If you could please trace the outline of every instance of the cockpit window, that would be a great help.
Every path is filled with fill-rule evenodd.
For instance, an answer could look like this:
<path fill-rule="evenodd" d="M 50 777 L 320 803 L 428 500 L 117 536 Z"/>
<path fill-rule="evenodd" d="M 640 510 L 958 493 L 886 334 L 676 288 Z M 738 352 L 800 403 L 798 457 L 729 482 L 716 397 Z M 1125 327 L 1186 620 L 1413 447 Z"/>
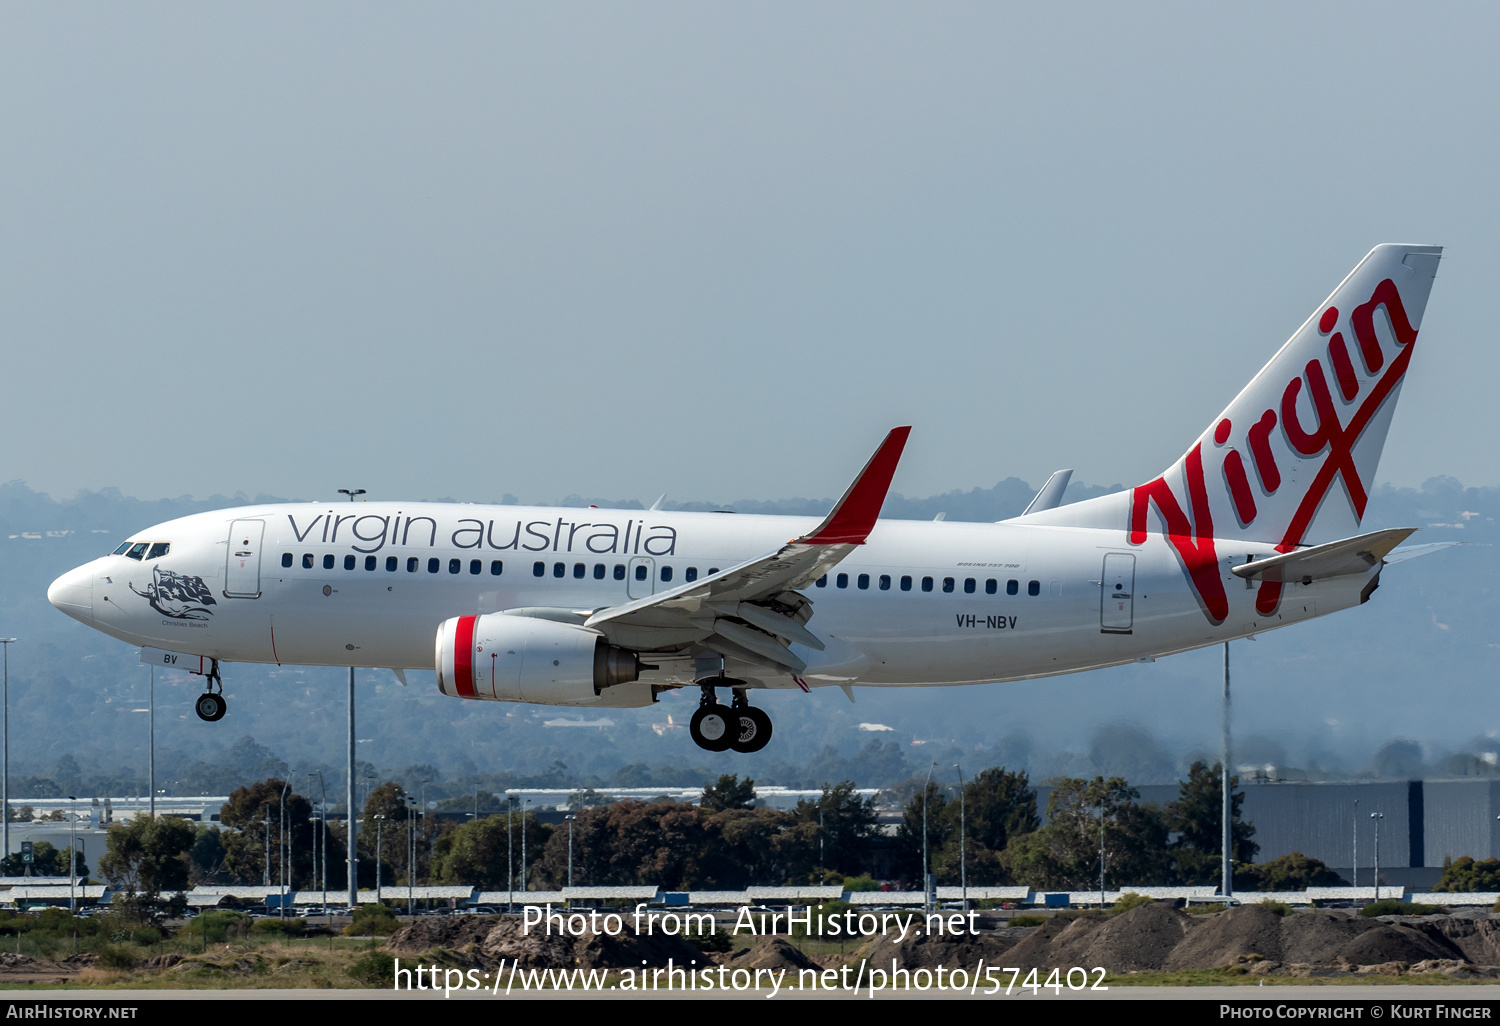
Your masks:
<path fill-rule="evenodd" d="M 149 547 L 149 543 L 134 543 L 125 554 L 127 557 L 138 561 L 143 559 Z"/>
<path fill-rule="evenodd" d="M 122 555 L 126 553 L 128 549 L 132 546 L 132 542 L 126 541 L 121 544 L 112 554 L 117 555 Z"/>
<path fill-rule="evenodd" d="M 170 549 L 170 543 L 152 543 L 149 553 L 145 558 L 148 559 L 155 559 L 167 555 Z"/>

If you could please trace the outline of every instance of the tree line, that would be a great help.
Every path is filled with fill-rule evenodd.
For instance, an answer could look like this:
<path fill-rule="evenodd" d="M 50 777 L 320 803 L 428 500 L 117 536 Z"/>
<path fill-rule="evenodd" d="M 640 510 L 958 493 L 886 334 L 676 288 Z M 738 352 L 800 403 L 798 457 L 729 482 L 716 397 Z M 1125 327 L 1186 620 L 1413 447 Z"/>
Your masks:
<path fill-rule="evenodd" d="M 705 787 L 699 801 L 609 801 L 588 790 L 574 793 L 567 823 L 544 823 L 533 810 L 515 807 L 460 822 L 425 814 L 399 785 L 390 781 L 370 791 L 357 840 L 360 887 L 465 884 L 489 890 L 558 888 L 567 884 L 571 853 L 572 882 L 581 885 L 654 885 L 666 890 L 737 890 L 754 885 L 841 883 L 853 888 L 920 888 L 924 863 L 940 885 L 1026 885 L 1038 890 L 1090 890 L 1100 886 L 1101 861 L 1107 887 L 1218 883 L 1220 875 L 1221 776 L 1218 767 L 1195 762 L 1174 801 L 1162 806 L 1139 802 L 1139 792 L 1119 777 L 1052 781 L 1044 824 L 1028 774 L 995 766 L 976 774 L 960 790 L 925 781 L 909 797 L 893 830 L 882 828 L 876 798 L 861 796 L 852 781 L 829 784 L 788 811 L 766 807 L 757 800 L 753 780 L 727 774 Z M 143 817 L 111 827 L 98 871 L 112 882 L 154 897 L 202 884 L 280 885 L 299 890 L 347 890 L 346 822 L 315 819 L 311 802 L 274 777 L 236 790 L 222 808 L 219 825 L 196 825 L 171 817 Z M 1321 862 L 1295 854 L 1257 865 L 1253 825 L 1240 819 L 1243 793 L 1231 780 L 1231 827 L 1237 890 L 1277 890 L 1340 882 Z"/>

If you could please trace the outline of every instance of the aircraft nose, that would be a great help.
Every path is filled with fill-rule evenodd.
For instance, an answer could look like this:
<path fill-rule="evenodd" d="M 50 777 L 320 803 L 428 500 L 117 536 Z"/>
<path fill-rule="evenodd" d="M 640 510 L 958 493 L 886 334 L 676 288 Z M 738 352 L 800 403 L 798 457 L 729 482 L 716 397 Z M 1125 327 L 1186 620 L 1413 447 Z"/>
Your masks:
<path fill-rule="evenodd" d="M 92 600 L 93 576 L 91 568 L 86 566 L 69 571 L 58 578 L 49 586 L 47 594 L 48 601 L 59 610 L 76 619 L 87 624 L 93 624 Z"/>

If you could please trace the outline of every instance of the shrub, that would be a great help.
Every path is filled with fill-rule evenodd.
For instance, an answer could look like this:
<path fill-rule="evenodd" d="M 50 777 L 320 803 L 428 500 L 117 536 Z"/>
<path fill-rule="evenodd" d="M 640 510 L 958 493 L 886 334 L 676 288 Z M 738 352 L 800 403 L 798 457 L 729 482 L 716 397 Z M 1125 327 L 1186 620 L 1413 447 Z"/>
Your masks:
<path fill-rule="evenodd" d="M 1047 917 L 1036 915 L 1021 915 L 1010 918 L 1008 925 L 1014 927 L 1034 927 L 1043 925 L 1047 921 Z"/>
<path fill-rule="evenodd" d="M 1381 900 L 1370 904 L 1361 910 L 1360 916 L 1371 918 L 1388 915 L 1432 915 L 1442 912 L 1442 907 L 1392 900 Z"/>
<path fill-rule="evenodd" d="M 375 936 L 392 934 L 400 925 L 394 913 L 383 903 L 361 905 L 354 910 L 351 924 L 343 929 L 347 936 Z"/>
<path fill-rule="evenodd" d="M 301 935 L 306 927 L 306 919 L 294 918 L 282 919 L 278 917 L 256 920 L 251 928 L 252 934 L 274 936 L 293 937 Z"/>
<path fill-rule="evenodd" d="M 1155 900 L 1147 896 L 1136 892 L 1124 892 L 1116 903 L 1107 910 L 1110 915 L 1117 915 L 1143 905 L 1150 904 Z"/>
<path fill-rule="evenodd" d="M 394 965 L 394 958 L 386 952 L 378 949 L 372 949 L 352 963 L 348 971 L 349 976 L 365 987 L 390 989 L 395 986 Z"/>

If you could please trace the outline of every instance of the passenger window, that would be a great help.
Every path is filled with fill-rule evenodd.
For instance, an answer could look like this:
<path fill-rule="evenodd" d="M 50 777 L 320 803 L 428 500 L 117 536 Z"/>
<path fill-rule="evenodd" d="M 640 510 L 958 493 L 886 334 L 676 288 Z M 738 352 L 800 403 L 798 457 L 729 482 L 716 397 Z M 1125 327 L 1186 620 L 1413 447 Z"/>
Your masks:
<path fill-rule="evenodd" d="M 605 579 L 606 573 L 606 568 L 604 564 L 595 564 L 593 573 L 594 579 L 599 580 Z"/>
<path fill-rule="evenodd" d="M 1040 596 L 1040 582 L 1036 580 L 1031 580 L 1028 584 L 1028 596 Z"/>
<path fill-rule="evenodd" d="M 945 577 L 943 581 L 943 593 L 949 593 L 953 592 L 955 585 L 955 580 L 951 577 Z"/>
<path fill-rule="evenodd" d="M 493 560 L 490 565 L 490 572 L 491 576 L 500 576 L 503 571 L 503 561 L 499 560 Z"/>
<path fill-rule="evenodd" d="M 921 584 L 921 590 L 924 592 L 931 592 L 933 589 L 934 582 L 932 577 L 928 576 L 923 576 Z"/>
<path fill-rule="evenodd" d="M 469 573 L 472 575 L 478 575 L 482 573 L 483 567 L 482 560 L 476 559 L 471 559 L 469 567 Z"/>
<path fill-rule="evenodd" d="M 285 568 L 289 568 L 293 565 L 294 559 L 293 554 L 289 552 L 283 554 L 281 564 Z"/>
<path fill-rule="evenodd" d="M 828 578 L 826 574 L 818 579 L 815 583 L 815 587 L 823 588 L 827 586 Z"/>
<path fill-rule="evenodd" d="M 626 579 L 626 567 L 622 564 L 616 564 L 613 571 L 613 578 L 618 581 L 622 581 Z"/>
<path fill-rule="evenodd" d="M 539 578 L 545 576 L 545 563 L 540 561 L 534 563 L 534 567 L 533 570 L 534 576 Z"/>
<path fill-rule="evenodd" d="M 1007 595 L 1013 596 L 1018 594 L 1019 590 L 1019 586 L 1018 581 L 1014 579 L 1010 579 L 1007 583 L 1006 588 Z"/>
<path fill-rule="evenodd" d="M 972 578 L 966 578 L 964 584 L 964 592 L 967 594 L 973 594 L 976 590 L 976 580 Z"/>
<path fill-rule="evenodd" d="M 861 590 L 868 590 L 870 582 L 870 575 L 866 573 L 858 574 L 857 581 L 857 587 Z"/>
<path fill-rule="evenodd" d="M 585 578 L 587 571 L 586 565 L 582 563 L 576 563 L 573 568 L 573 578 L 581 580 Z"/>
<path fill-rule="evenodd" d="M 643 582 L 647 580 L 648 576 L 648 571 L 645 564 L 640 564 L 635 567 L 635 579 L 639 582 Z"/>
<path fill-rule="evenodd" d="M 553 565 L 553 574 L 554 578 L 563 578 L 566 574 L 566 563 L 558 562 Z"/>
<path fill-rule="evenodd" d="M 156 559 L 167 555 L 170 549 L 170 543 L 154 543 L 151 547 L 147 559 Z"/>
<path fill-rule="evenodd" d="M 998 582 L 994 579 L 986 579 L 985 592 L 989 595 L 993 595 L 997 593 L 998 587 Z"/>
<path fill-rule="evenodd" d="M 326 570 L 330 570 L 334 568 L 335 564 L 335 558 L 333 554 L 325 554 L 323 561 L 323 568 Z"/>
<path fill-rule="evenodd" d="M 881 575 L 879 579 L 879 587 L 881 591 L 890 590 L 891 584 L 891 579 L 890 575 Z"/>
<path fill-rule="evenodd" d="M 696 581 L 698 574 L 698 569 L 695 567 L 688 567 L 685 571 L 685 582 L 691 582 Z"/>
<path fill-rule="evenodd" d="M 138 561 L 142 560 L 149 547 L 149 543 L 135 543 L 125 554 L 127 557 Z"/>
<path fill-rule="evenodd" d="M 900 580 L 900 589 L 903 591 L 910 591 L 912 588 L 913 580 L 910 575 L 903 575 Z"/>
<path fill-rule="evenodd" d="M 343 565 L 346 571 L 355 569 L 357 564 L 357 560 L 355 556 L 351 554 L 344 556 Z"/>
<path fill-rule="evenodd" d="M 387 572 L 394 572 L 398 570 L 399 566 L 399 559 L 395 556 L 387 556 L 385 563 L 385 568 Z"/>
<path fill-rule="evenodd" d="M 719 568 L 712 567 L 708 569 L 708 574 L 711 576 L 719 572 Z"/>
<path fill-rule="evenodd" d="M 365 571 L 373 571 L 377 569 L 378 561 L 377 557 L 370 555 L 365 558 Z"/>
<path fill-rule="evenodd" d="M 308 569 L 314 568 L 314 555 L 310 553 L 305 553 L 302 558 L 302 567 Z"/>
<path fill-rule="evenodd" d="M 839 573 L 836 578 L 836 587 L 842 589 L 848 587 L 849 578 L 847 573 Z"/>
<path fill-rule="evenodd" d="M 407 572 L 417 572 L 419 567 L 419 559 L 416 557 L 408 557 L 406 568 Z"/>
<path fill-rule="evenodd" d="M 434 574 L 438 573 L 440 568 L 440 560 L 435 557 L 431 557 L 428 561 L 427 569 L 429 573 Z"/>
<path fill-rule="evenodd" d="M 663 582 L 671 582 L 673 575 L 673 568 L 669 566 L 662 566 L 660 572 L 660 577 Z"/>

